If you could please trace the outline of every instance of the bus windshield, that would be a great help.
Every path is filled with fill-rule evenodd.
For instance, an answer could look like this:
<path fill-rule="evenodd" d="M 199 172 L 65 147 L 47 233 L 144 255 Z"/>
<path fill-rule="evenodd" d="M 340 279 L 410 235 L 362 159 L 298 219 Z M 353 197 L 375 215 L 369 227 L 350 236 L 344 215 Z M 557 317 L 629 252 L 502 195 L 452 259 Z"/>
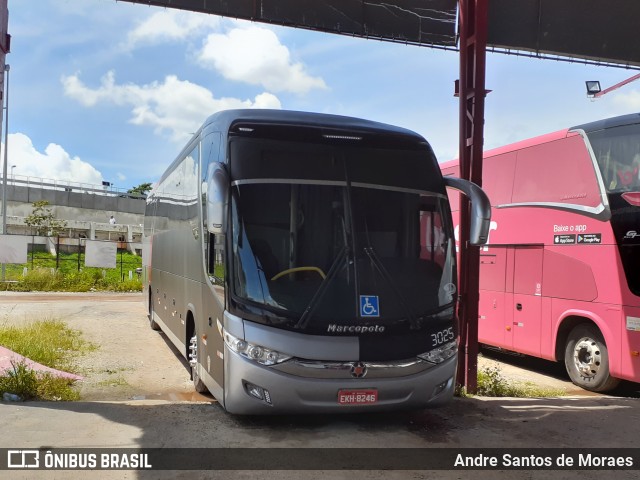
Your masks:
<path fill-rule="evenodd" d="M 632 124 L 603 129 L 586 133 L 589 139 L 602 175 L 607 192 L 635 191 L 640 189 L 640 124 Z"/>
<path fill-rule="evenodd" d="M 232 245 L 233 297 L 247 307 L 259 307 L 261 315 L 251 319 L 285 327 L 332 333 L 351 332 L 354 325 L 371 326 L 406 324 L 415 328 L 452 305 L 455 299 L 455 260 L 454 243 L 446 233 L 452 231 L 445 196 L 438 194 L 385 185 L 374 185 L 345 181 L 271 179 L 267 180 L 235 182 L 232 194 Z"/>

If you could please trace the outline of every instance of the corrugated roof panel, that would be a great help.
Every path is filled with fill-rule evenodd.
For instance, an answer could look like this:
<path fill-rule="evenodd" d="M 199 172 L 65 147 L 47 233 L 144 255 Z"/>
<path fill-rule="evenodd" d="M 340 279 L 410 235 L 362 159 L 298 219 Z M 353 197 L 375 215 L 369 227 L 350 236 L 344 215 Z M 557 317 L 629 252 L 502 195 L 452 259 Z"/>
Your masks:
<path fill-rule="evenodd" d="M 640 66 L 640 50 L 633 39 L 637 34 L 640 15 L 640 1 L 633 0 L 489 0 L 489 18 L 488 45 L 507 49 L 528 51 L 543 55 L 555 55 L 618 64 Z"/>
<path fill-rule="evenodd" d="M 456 23 L 457 1 L 453 0 L 320 0 L 123 0 L 136 3 L 189 10 L 262 22 L 303 28 L 328 32 L 417 44 L 448 46 L 456 46 Z"/>

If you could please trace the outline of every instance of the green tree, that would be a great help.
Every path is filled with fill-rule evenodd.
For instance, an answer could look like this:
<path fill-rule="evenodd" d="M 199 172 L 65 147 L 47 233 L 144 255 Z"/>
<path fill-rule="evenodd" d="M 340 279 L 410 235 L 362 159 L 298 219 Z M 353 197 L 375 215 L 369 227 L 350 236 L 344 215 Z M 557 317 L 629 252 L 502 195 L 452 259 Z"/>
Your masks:
<path fill-rule="evenodd" d="M 143 183 L 139 185 L 130 189 L 129 189 L 127 193 L 134 194 L 144 195 L 153 188 L 151 183 Z"/>
<path fill-rule="evenodd" d="M 24 218 L 25 224 L 35 230 L 35 234 L 41 236 L 57 236 L 67 226 L 67 222 L 64 220 L 57 219 L 50 208 L 46 208 L 50 205 L 47 200 L 41 200 L 32 203 L 33 209 L 31 214 Z"/>

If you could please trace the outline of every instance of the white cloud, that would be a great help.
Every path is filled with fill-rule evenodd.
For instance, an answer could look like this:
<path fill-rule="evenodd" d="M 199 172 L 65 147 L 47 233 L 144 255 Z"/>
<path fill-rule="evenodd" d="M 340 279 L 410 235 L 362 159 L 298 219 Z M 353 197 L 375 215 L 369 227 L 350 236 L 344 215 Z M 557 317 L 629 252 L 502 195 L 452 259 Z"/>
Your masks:
<path fill-rule="evenodd" d="M 63 76 L 61 80 L 64 88 L 65 94 L 80 102 L 84 106 L 89 107 L 93 106 L 109 94 L 107 93 L 115 88 L 115 76 L 113 71 L 109 71 L 101 80 L 101 88 L 93 90 L 86 87 L 80 80 L 77 74 L 69 76 Z"/>
<path fill-rule="evenodd" d="M 142 86 L 134 84 L 116 84 L 114 72 L 110 72 L 102 78 L 100 87 L 92 89 L 84 85 L 77 74 L 63 77 L 62 81 L 66 95 L 76 100 L 85 106 L 90 107 L 102 102 L 131 107 L 132 116 L 130 122 L 136 125 L 153 127 L 156 133 L 169 132 L 174 141 L 185 141 L 194 132 L 209 115 L 221 110 L 237 108 L 282 108 L 278 97 L 266 92 L 256 96 L 254 100 L 242 100 L 234 98 L 215 98 L 209 90 L 199 85 L 180 79 L 173 75 L 167 76 L 162 83 L 156 82 Z"/>
<path fill-rule="evenodd" d="M 29 177 L 58 180 L 68 182 L 100 185 L 103 179 L 102 174 L 91 165 L 77 156 L 73 157 L 65 151 L 63 147 L 57 144 L 51 143 L 46 147 L 43 153 L 37 150 L 28 136 L 22 133 L 9 134 L 8 143 L 8 164 L 17 166 L 12 170 L 16 178 Z M 4 142 L 1 155 L 4 155 Z"/>
<path fill-rule="evenodd" d="M 618 93 L 613 97 L 612 102 L 615 106 L 625 113 L 629 113 L 636 112 L 640 110 L 640 91 L 636 90 L 631 90 L 631 91 L 622 93 Z"/>
<path fill-rule="evenodd" d="M 285 91 L 301 94 L 314 89 L 327 89 L 323 78 L 310 76 L 302 63 L 292 61 L 289 49 L 281 43 L 275 33 L 270 30 L 252 25 L 244 28 L 234 28 L 226 34 L 210 34 L 206 39 L 198 58 L 204 66 L 218 70 L 226 79 L 243 82 L 254 85 L 261 85 L 268 90 L 276 92 Z"/>
<path fill-rule="evenodd" d="M 188 37 L 200 34 L 204 30 L 210 30 L 218 27 L 220 23 L 220 18 L 215 16 L 181 11 L 173 10 L 158 11 L 132 29 L 127 36 L 126 48 L 132 49 L 141 44 L 156 44 L 169 41 L 179 41 L 187 39 Z"/>

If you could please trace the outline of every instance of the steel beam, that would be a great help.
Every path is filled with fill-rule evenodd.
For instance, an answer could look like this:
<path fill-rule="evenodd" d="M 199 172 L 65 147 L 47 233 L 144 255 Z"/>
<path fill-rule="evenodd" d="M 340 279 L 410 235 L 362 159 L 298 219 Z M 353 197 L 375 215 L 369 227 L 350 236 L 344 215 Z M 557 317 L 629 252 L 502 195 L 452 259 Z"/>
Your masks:
<path fill-rule="evenodd" d="M 482 166 L 485 89 L 485 81 L 488 5 L 488 0 L 459 0 L 459 45 L 460 51 L 459 110 L 459 142 L 460 176 L 482 186 Z M 459 282 L 460 352 L 458 370 L 458 383 L 470 393 L 475 393 L 477 388 L 478 320 L 479 282 L 479 247 L 469 245 L 470 208 L 467 197 L 461 195 L 460 210 L 460 234 L 459 241 L 460 253 Z"/>

